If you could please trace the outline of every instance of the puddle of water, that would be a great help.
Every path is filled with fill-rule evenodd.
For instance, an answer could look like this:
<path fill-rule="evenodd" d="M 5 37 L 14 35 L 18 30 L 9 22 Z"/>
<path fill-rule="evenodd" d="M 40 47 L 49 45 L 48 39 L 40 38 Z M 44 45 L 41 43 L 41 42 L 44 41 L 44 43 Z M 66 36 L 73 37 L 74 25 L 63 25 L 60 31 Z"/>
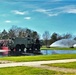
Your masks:
<path fill-rule="evenodd" d="M 76 50 L 41 50 L 41 52 L 43 55 L 50 54 L 76 54 Z"/>

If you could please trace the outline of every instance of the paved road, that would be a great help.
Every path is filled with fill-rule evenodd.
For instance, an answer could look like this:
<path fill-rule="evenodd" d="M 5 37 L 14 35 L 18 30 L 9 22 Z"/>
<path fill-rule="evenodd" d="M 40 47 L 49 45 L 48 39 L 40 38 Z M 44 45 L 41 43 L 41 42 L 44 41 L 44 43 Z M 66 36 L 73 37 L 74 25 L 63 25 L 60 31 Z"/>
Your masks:
<path fill-rule="evenodd" d="M 8 63 L 0 64 L 0 68 L 4 67 L 8 67 L 19 66 L 24 66 L 35 67 L 44 68 L 49 70 L 53 70 L 65 72 L 72 72 L 76 73 L 76 69 L 67 69 L 54 67 L 49 67 L 44 65 L 44 66 L 40 64 L 45 64 L 58 63 L 63 63 L 72 62 L 76 62 L 76 59 L 65 59 L 63 60 L 56 60 L 44 61 L 40 61 L 26 62 L 16 62 Z"/>

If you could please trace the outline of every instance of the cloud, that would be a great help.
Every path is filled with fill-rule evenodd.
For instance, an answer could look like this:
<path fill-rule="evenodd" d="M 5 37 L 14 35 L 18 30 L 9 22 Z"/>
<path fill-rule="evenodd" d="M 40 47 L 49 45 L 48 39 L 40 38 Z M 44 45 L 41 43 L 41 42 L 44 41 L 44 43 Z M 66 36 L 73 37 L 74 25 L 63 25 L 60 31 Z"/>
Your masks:
<path fill-rule="evenodd" d="M 76 9 L 69 9 L 69 10 L 65 12 L 70 13 L 76 14 Z"/>
<path fill-rule="evenodd" d="M 9 20 L 4 21 L 7 23 L 11 23 L 11 21 Z"/>
<path fill-rule="evenodd" d="M 39 12 L 45 14 L 49 16 L 57 16 L 58 14 L 57 13 L 53 13 L 53 12 L 47 9 L 37 9 L 33 11 Z"/>
<path fill-rule="evenodd" d="M 52 14 L 48 14 L 48 16 L 58 16 L 58 13 L 54 13 Z"/>
<path fill-rule="evenodd" d="M 69 6 L 65 6 L 56 8 L 49 10 L 52 11 L 53 13 L 55 13 L 53 12 L 58 13 L 58 15 L 67 13 L 68 14 L 76 14 L 76 5 L 67 5 Z"/>
<path fill-rule="evenodd" d="M 24 17 L 24 19 L 29 20 L 32 18 L 30 17 Z"/>
<path fill-rule="evenodd" d="M 67 6 L 59 7 L 51 9 L 37 9 L 33 11 L 36 12 L 37 12 L 45 14 L 49 16 L 58 16 L 58 15 L 67 13 L 68 14 L 76 14 L 76 5 L 69 5 Z"/>
<path fill-rule="evenodd" d="M 14 10 L 12 12 L 15 14 L 19 15 L 23 15 L 28 14 L 28 11 L 24 12 L 26 11 L 22 11 Z"/>
<path fill-rule="evenodd" d="M 46 13 L 48 11 L 44 9 L 38 9 L 34 11 Z"/>
<path fill-rule="evenodd" d="M 69 5 L 71 6 L 66 6 L 62 8 L 63 10 L 63 12 L 68 13 L 76 14 L 76 5 Z"/>

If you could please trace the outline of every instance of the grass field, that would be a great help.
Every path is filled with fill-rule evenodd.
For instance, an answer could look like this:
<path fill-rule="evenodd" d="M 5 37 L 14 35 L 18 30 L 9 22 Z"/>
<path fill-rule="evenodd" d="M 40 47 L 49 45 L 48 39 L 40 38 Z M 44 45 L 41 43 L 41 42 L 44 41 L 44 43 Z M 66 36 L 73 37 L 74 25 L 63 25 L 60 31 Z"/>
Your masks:
<path fill-rule="evenodd" d="M 76 48 L 67 48 L 63 47 L 65 48 L 61 47 L 53 47 L 47 48 L 46 46 L 42 46 L 41 49 L 42 50 L 76 50 Z"/>
<path fill-rule="evenodd" d="M 8 68 L 0 68 L 0 75 L 76 75 L 76 74 L 72 74 L 68 73 L 66 74 L 62 72 L 51 71 L 49 70 L 37 68 L 29 67 L 10 67 Z"/>
<path fill-rule="evenodd" d="M 72 62 L 68 63 L 62 63 L 52 64 L 48 64 L 46 65 L 56 67 L 65 68 L 71 68 L 76 69 L 76 62 Z"/>
<path fill-rule="evenodd" d="M 35 61 L 42 61 L 53 60 L 66 59 L 75 59 L 76 58 L 76 54 L 55 54 L 53 55 L 43 55 L 31 56 L 17 56 L 5 57 L 1 57 L 0 60 L 5 60 L 18 62 L 22 62 Z"/>

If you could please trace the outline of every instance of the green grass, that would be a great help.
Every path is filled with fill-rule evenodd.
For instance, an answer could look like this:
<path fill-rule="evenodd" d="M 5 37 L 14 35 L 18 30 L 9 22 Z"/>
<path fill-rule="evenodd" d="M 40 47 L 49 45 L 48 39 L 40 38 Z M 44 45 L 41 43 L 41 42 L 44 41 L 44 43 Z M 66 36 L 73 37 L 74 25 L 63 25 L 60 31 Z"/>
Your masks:
<path fill-rule="evenodd" d="M 44 69 L 37 68 L 29 67 L 9 67 L 7 68 L 0 68 L 0 75 L 76 75 L 76 74 L 72 74 L 68 73 L 66 74 L 62 72 L 58 72 Z"/>
<path fill-rule="evenodd" d="M 76 48 L 71 48 L 59 47 L 53 47 L 47 48 L 46 46 L 42 46 L 41 49 L 42 50 L 76 50 Z"/>
<path fill-rule="evenodd" d="M 35 61 L 42 61 L 53 60 L 66 59 L 75 59 L 76 58 L 76 54 L 56 54 L 54 55 L 44 55 L 32 56 L 17 56 L 5 57 L 1 57 L 0 60 L 5 60 L 18 62 L 22 62 Z"/>
<path fill-rule="evenodd" d="M 56 67 L 65 68 L 71 68 L 76 69 L 76 62 L 72 62 L 68 63 L 62 63 L 52 64 L 48 64 L 46 65 Z"/>

